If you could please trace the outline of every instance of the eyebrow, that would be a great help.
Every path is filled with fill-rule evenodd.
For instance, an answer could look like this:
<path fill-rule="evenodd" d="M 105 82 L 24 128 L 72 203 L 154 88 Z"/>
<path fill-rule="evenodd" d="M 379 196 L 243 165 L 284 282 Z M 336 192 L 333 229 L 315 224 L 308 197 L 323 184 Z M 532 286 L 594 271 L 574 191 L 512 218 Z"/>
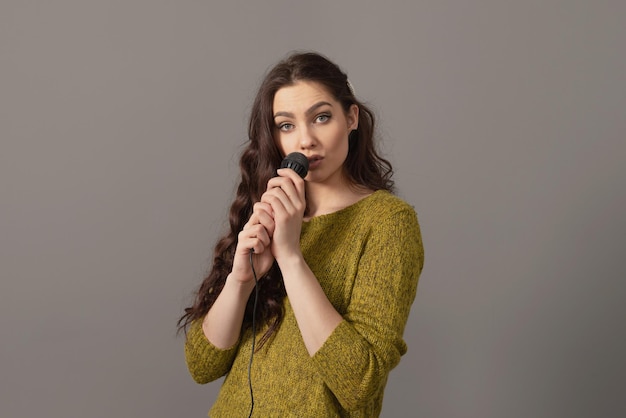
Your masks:
<path fill-rule="evenodd" d="M 305 115 L 309 116 L 309 115 L 313 113 L 320 107 L 327 105 L 332 107 L 332 104 L 328 102 L 324 101 L 321 101 L 316 103 L 310 107 L 305 111 Z M 294 114 L 290 112 L 280 111 L 282 112 L 277 112 L 274 114 L 274 118 L 281 116 L 283 116 L 293 118 Z"/>

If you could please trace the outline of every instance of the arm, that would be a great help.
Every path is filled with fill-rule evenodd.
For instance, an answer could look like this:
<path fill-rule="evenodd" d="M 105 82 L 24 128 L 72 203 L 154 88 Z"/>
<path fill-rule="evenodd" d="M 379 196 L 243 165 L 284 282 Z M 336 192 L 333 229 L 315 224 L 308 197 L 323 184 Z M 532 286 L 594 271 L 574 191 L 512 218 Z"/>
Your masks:
<path fill-rule="evenodd" d="M 311 356 L 319 349 L 337 325 L 341 322 L 342 318 L 328 299 L 313 273 L 305 261 L 301 251 L 299 241 L 303 216 L 306 204 L 304 193 L 304 181 L 293 170 L 287 169 L 278 170 L 279 177 L 272 178 L 268 183 L 268 189 L 260 200 L 269 205 L 275 223 L 272 232 L 271 250 L 281 270 L 286 292 L 292 305 L 298 326 L 308 352 Z"/>
<path fill-rule="evenodd" d="M 186 336 L 185 349 L 185 356 L 188 369 L 193 379 L 198 383 L 205 384 L 215 380 L 226 374 L 230 369 L 234 360 L 237 351 L 238 343 L 229 349 L 223 350 L 218 348 L 209 341 L 205 335 L 202 328 L 202 321 L 198 320 L 191 324 Z"/>
<path fill-rule="evenodd" d="M 385 385 L 389 371 L 395 367 L 406 350 L 403 334 L 410 308 L 415 296 L 418 279 L 423 263 L 423 248 L 417 219 L 413 211 L 408 208 L 381 220 L 373 229 L 360 260 L 358 276 L 354 285 L 350 304 L 340 323 L 312 358 L 317 369 L 327 385 L 346 409 L 358 409 L 367 403 Z"/>
<path fill-rule="evenodd" d="M 278 262 L 283 275 L 286 291 L 288 295 L 307 351 L 312 356 L 317 352 L 334 330 L 342 322 L 342 317 L 330 302 L 316 278 L 300 253 L 290 258 L 282 259 Z"/>
<path fill-rule="evenodd" d="M 232 272 L 228 275 L 224 287 L 205 317 L 202 326 L 205 335 L 215 346 L 224 349 L 229 348 L 238 341 L 244 316 L 246 304 L 255 284 L 250 262 L 250 251 L 254 252 L 253 257 L 255 268 L 260 277 L 268 271 L 274 260 L 273 256 L 268 248 L 270 243 L 270 234 L 274 226 L 274 222 L 270 213 L 271 207 L 263 203 L 257 203 L 249 220 L 239 234 L 233 261 Z"/>
<path fill-rule="evenodd" d="M 283 274 L 284 283 L 305 345 L 320 375 L 345 409 L 351 410 L 363 408 L 376 395 L 380 395 L 390 370 L 397 365 L 406 348 L 403 338 L 404 329 L 414 297 L 423 261 L 423 250 L 418 222 L 414 211 L 408 205 L 389 212 L 373 226 L 359 262 L 358 273 L 347 310 L 342 317 L 331 304 L 315 277 L 302 258 L 299 242 L 304 198 L 299 179 L 285 172 L 292 182 L 286 182 L 278 178 L 271 179 L 262 200 L 272 206 L 276 226 L 271 247 Z"/>
<path fill-rule="evenodd" d="M 222 376 L 230 370 L 239 340 L 247 302 L 255 284 L 250 264 L 250 252 L 254 251 L 253 258 L 258 275 L 266 274 L 274 259 L 268 248 L 270 237 L 268 231 L 273 228 L 273 221 L 267 210 L 269 206 L 258 202 L 250 219 L 238 236 L 238 243 L 234 254 L 233 267 L 220 293 L 204 318 L 193 323 L 188 334 L 185 348 L 187 364 L 191 374 L 198 383 L 206 383 Z"/>
<path fill-rule="evenodd" d="M 193 323 L 188 332 L 185 347 L 186 362 L 191 375 L 195 381 L 202 384 L 210 382 L 224 375 L 230 370 L 236 354 L 246 305 L 253 284 L 243 283 L 233 278 L 231 272 L 221 292 L 205 317 Z"/>

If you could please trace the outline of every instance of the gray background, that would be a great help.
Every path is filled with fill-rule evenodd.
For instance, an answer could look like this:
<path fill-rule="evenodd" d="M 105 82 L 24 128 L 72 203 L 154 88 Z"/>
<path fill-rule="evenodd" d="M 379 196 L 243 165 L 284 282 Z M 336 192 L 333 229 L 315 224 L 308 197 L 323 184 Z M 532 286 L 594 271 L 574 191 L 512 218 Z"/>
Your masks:
<path fill-rule="evenodd" d="M 214 241 L 222 230 L 237 174 L 237 155 L 246 136 L 246 121 L 255 91 L 266 69 L 293 49 L 315 49 L 337 61 L 348 73 L 358 95 L 378 111 L 384 153 L 394 163 L 399 194 L 418 209 L 425 242 L 426 263 L 406 333 L 409 351 L 389 380 L 383 412 L 384 417 L 619 417 L 626 416 L 625 325 L 626 161 L 626 5 L 624 1 L 322 1 L 297 3 L 288 1 L 0 1 L 0 417 L 203 417 L 216 395 L 220 383 L 197 386 L 186 373 L 182 338 L 175 337 L 175 322 L 208 267 Z"/>

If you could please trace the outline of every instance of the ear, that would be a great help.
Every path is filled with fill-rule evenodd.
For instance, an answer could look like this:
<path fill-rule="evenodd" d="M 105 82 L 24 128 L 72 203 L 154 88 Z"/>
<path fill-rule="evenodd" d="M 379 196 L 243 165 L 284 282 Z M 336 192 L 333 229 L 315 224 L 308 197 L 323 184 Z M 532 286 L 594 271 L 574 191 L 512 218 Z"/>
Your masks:
<path fill-rule="evenodd" d="M 346 117 L 348 124 L 348 130 L 352 131 L 358 128 L 359 114 L 359 108 L 356 104 L 352 104 L 354 105 L 351 105 L 347 112 Z"/>

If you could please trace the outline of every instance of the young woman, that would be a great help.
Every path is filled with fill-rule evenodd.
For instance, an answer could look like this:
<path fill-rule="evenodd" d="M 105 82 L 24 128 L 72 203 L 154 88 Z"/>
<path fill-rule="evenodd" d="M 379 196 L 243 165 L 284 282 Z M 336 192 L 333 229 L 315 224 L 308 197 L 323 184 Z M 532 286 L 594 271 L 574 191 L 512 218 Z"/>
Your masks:
<path fill-rule="evenodd" d="M 407 349 L 402 336 L 423 264 L 423 245 L 414 208 L 392 194 L 391 165 L 377 153 L 374 141 L 374 116 L 370 110 L 356 99 L 346 76 L 338 66 L 316 53 L 294 54 L 276 65 L 266 76 L 253 103 L 249 127 L 249 142 L 240 159 L 241 179 L 230 213 L 230 230 L 216 245 L 212 269 L 199 289 L 193 306 L 187 308 L 178 325 L 186 331 L 186 360 L 191 374 L 198 383 L 206 383 L 227 375 L 209 415 L 217 417 L 274 416 L 323 417 L 378 417 L 388 376 Z M 309 161 L 309 172 L 303 180 L 291 169 L 277 169 L 285 155 L 293 152 L 303 153 Z"/>

